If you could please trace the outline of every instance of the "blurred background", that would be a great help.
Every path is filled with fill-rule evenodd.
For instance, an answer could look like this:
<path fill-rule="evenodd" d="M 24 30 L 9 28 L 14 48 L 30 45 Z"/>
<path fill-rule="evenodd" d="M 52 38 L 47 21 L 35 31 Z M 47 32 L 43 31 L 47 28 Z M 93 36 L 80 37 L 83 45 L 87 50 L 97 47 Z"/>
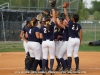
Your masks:
<path fill-rule="evenodd" d="M 25 21 L 27 17 L 36 17 L 37 15 L 38 14 L 42 12 L 42 10 L 46 8 L 51 9 L 49 2 L 49 0 L 0 0 L 0 41 L 1 43 L 5 43 L 6 44 L 8 42 L 21 42 L 21 40 L 19 36 L 21 30 L 23 25 L 25 25 Z M 68 1 L 70 4 L 68 8 L 67 8 L 69 15 L 70 16 L 75 13 L 79 14 L 80 15 L 80 19 L 79 23 L 81 23 L 83 30 L 83 39 L 82 43 L 84 44 L 88 44 L 91 41 L 96 41 L 100 40 L 100 1 L 96 0 L 57 0 L 57 2 L 56 6 L 60 13 L 59 17 L 64 17 L 63 10 L 61 6 L 65 1 Z"/>

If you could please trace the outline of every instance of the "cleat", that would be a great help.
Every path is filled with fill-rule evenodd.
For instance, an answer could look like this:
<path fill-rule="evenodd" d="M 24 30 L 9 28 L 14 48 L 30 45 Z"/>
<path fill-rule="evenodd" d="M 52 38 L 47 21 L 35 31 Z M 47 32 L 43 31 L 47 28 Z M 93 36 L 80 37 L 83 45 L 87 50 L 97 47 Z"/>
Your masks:
<path fill-rule="evenodd" d="M 49 68 L 46 68 L 45 71 L 48 72 L 49 70 Z"/>
<path fill-rule="evenodd" d="M 25 74 L 26 72 L 26 74 L 30 74 L 30 70 L 26 70 Z"/>
<path fill-rule="evenodd" d="M 62 65 L 58 65 L 55 71 L 59 71 L 62 67 Z"/>
<path fill-rule="evenodd" d="M 80 71 L 81 70 L 77 69 L 75 71 L 76 74 L 80 73 Z"/>
<path fill-rule="evenodd" d="M 68 71 L 68 69 L 66 68 L 64 69 L 62 69 L 62 73 L 67 73 Z"/>
<path fill-rule="evenodd" d="M 31 71 L 32 74 L 36 74 L 38 72 L 36 71 Z"/>
<path fill-rule="evenodd" d="M 67 73 L 70 74 L 72 73 L 72 69 L 71 68 L 67 70 Z"/>

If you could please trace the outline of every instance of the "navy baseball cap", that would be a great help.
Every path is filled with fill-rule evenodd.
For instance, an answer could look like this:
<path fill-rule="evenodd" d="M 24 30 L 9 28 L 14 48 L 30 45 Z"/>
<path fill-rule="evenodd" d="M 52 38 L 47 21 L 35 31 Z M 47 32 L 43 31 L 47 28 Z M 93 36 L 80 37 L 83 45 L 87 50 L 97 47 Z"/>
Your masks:
<path fill-rule="evenodd" d="M 28 17 L 26 20 L 26 26 L 32 19 L 32 17 Z"/>

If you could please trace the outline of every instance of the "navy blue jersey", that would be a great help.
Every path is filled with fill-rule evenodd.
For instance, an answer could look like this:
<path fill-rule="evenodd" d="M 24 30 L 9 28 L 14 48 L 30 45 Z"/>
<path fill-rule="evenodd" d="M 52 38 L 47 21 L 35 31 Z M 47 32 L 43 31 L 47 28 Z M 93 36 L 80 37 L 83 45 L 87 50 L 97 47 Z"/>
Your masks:
<path fill-rule="evenodd" d="M 64 41 L 68 41 L 69 36 L 68 27 L 65 27 L 65 29 L 61 29 L 60 31 L 60 35 L 62 33 L 63 38 L 61 39 Z"/>
<path fill-rule="evenodd" d="M 22 29 L 24 32 L 24 36 L 25 38 L 25 34 L 28 29 L 28 26 L 26 24 Z M 27 38 L 26 37 L 26 39 L 27 39 Z"/>
<path fill-rule="evenodd" d="M 62 27 L 60 30 L 59 28 L 58 35 L 63 36 L 63 29 Z M 58 39 L 60 40 L 58 41 L 62 41 L 63 39 L 63 37 Z"/>
<path fill-rule="evenodd" d="M 69 36 L 68 27 L 65 27 L 64 31 L 63 32 L 63 41 L 68 41 Z"/>
<path fill-rule="evenodd" d="M 57 37 L 59 33 L 58 31 L 60 30 L 56 27 L 54 29 L 54 39 L 57 39 Z"/>
<path fill-rule="evenodd" d="M 68 31 L 69 29 L 69 37 L 75 38 L 75 37 L 79 38 L 78 31 L 79 33 L 80 29 L 82 29 L 81 25 L 77 23 L 77 28 L 75 30 L 75 23 L 73 23 L 70 19 L 68 25 L 69 23 Z"/>
<path fill-rule="evenodd" d="M 38 27 L 34 27 L 32 28 L 28 28 L 28 32 L 27 30 L 28 34 L 28 41 L 30 41 L 39 42 L 39 38 L 38 40 L 35 34 L 36 32 L 40 32 L 39 28 Z"/>
<path fill-rule="evenodd" d="M 40 32 L 41 32 L 43 36 L 43 40 L 49 39 L 50 40 L 54 40 L 54 26 L 55 26 L 54 22 L 51 22 L 50 26 L 49 27 L 49 31 L 47 31 L 47 29 L 45 25 L 41 27 Z"/>

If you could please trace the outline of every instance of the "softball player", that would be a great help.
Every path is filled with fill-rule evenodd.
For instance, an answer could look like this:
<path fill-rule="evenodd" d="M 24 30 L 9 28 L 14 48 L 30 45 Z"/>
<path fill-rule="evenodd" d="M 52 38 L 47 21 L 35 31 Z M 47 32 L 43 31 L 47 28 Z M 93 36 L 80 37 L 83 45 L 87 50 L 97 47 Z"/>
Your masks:
<path fill-rule="evenodd" d="M 29 63 L 30 55 L 27 47 L 27 43 L 25 43 L 29 40 L 25 37 L 26 32 L 30 25 L 29 24 L 29 23 L 32 18 L 33 17 L 28 17 L 26 21 L 26 24 L 22 29 L 20 33 L 20 36 L 23 40 L 23 46 L 25 50 L 26 55 L 25 60 L 25 69 L 27 69 L 27 67 L 26 67 Z M 34 57 L 33 62 L 35 59 Z M 24 36 L 23 37 L 23 35 L 24 35 Z"/>
<path fill-rule="evenodd" d="M 62 62 L 63 69 L 61 70 L 66 71 L 67 71 L 68 67 L 68 63 L 66 58 L 67 54 L 66 56 L 67 52 L 67 44 L 69 36 L 68 33 L 68 22 L 67 24 L 66 20 L 63 20 L 63 24 L 65 27 L 65 29 L 62 29 L 63 35 L 63 43 L 58 54 L 58 58 L 59 57 L 61 64 Z"/>
<path fill-rule="evenodd" d="M 50 55 L 50 70 L 52 70 L 54 61 L 55 49 L 55 44 L 53 34 L 54 28 L 54 24 L 55 26 L 54 22 L 51 22 L 51 25 L 50 22 L 50 18 L 46 18 L 46 25 L 42 26 L 41 30 L 41 34 L 40 35 L 43 41 L 42 44 L 43 60 L 42 61 L 42 69 L 44 72 L 46 65 L 46 61 L 48 58 L 48 51 Z"/>
<path fill-rule="evenodd" d="M 58 71 L 61 69 L 62 65 L 61 64 L 58 56 L 60 55 L 58 54 L 61 47 L 63 43 L 62 39 L 63 37 L 63 33 L 60 33 L 62 29 L 57 27 L 56 31 L 57 31 L 55 34 L 57 41 L 55 41 L 56 53 L 55 57 L 56 56 L 57 65 L 58 64 L 55 70 Z M 60 23 L 63 24 L 63 19 L 60 18 Z"/>
<path fill-rule="evenodd" d="M 27 42 L 28 50 L 29 50 L 30 56 L 32 58 L 35 56 L 35 61 L 34 61 L 34 64 L 30 64 L 30 65 L 28 65 L 28 70 L 30 70 L 31 65 L 33 67 L 31 68 L 33 72 L 36 71 L 36 69 L 39 63 L 39 61 L 41 56 L 41 51 L 40 51 L 40 43 L 39 43 L 40 33 L 39 33 L 40 32 L 38 27 L 36 27 L 38 25 L 38 20 L 36 18 L 34 18 L 30 22 L 31 27 L 27 30 L 27 34 L 26 34 L 28 38 L 28 43 Z M 33 61 L 30 59 L 30 63 L 33 63 Z M 37 46 L 39 46 L 37 47 Z M 33 65 L 33 66 L 32 65 Z"/>
<path fill-rule="evenodd" d="M 78 14 L 74 14 L 71 19 L 72 20 L 70 20 L 69 19 L 67 11 L 65 6 L 64 10 L 65 16 L 66 14 L 66 19 L 70 21 L 69 22 L 68 21 L 69 29 L 68 27 L 69 33 L 69 38 L 67 48 L 68 62 L 68 73 L 71 73 L 72 70 L 71 69 L 72 55 L 74 55 L 75 62 L 76 66 L 76 69 L 75 70 L 77 74 L 79 71 L 79 60 L 78 53 L 79 47 L 81 43 L 82 39 L 82 28 L 80 24 L 76 22 L 80 21 L 79 20 L 79 15 Z M 67 3 L 64 5 L 68 5 L 68 1 Z"/>
<path fill-rule="evenodd" d="M 58 71 L 61 67 L 60 60 L 58 58 L 59 46 L 59 44 L 58 33 L 60 29 L 59 28 L 55 26 L 54 30 L 54 34 L 55 46 L 55 55 L 57 63 L 57 66 L 55 70 Z"/>

